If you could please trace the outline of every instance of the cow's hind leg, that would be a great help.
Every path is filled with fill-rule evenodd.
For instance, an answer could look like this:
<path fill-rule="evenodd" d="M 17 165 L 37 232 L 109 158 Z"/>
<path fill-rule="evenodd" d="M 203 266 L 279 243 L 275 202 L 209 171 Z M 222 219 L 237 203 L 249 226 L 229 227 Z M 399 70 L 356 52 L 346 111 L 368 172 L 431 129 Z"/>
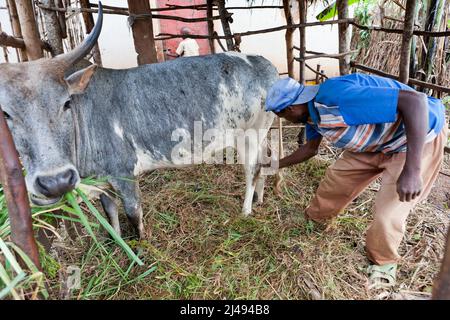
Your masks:
<path fill-rule="evenodd" d="M 141 203 L 141 196 L 139 187 L 138 182 L 134 180 L 124 179 L 115 179 L 114 181 L 110 181 L 111 185 L 116 189 L 120 196 L 123 204 L 125 213 L 129 221 L 134 228 L 140 239 L 144 239 L 144 231 L 142 219 L 143 215 Z"/>
<path fill-rule="evenodd" d="M 241 163 L 243 163 L 245 172 L 246 188 L 245 197 L 242 212 L 244 216 L 250 215 L 252 211 L 252 206 L 253 198 L 255 191 L 257 177 L 259 174 L 260 169 L 257 164 L 258 156 L 258 145 L 256 139 L 246 137 L 245 142 L 238 143 L 237 148 Z"/>
<path fill-rule="evenodd" d="M 100 196 L 100 200 L 103 208 L 108 218 L 111 225 L 116 232 L 120 237 L 121 234 L 120 225 L 118 215 L 118 207 L 116 202 L 110 196 L 105 194 L 101 194 Z"/>

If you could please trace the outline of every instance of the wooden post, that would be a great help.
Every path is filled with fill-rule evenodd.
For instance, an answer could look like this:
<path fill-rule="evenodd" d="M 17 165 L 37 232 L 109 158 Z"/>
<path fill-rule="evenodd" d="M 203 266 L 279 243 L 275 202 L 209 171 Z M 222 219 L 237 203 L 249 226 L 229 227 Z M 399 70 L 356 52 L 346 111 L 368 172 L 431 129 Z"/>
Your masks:
<path fill-rule="evenodd" d="M 233 42 L 231 29 L 229 23 L 228 13 L 225 7 L 225 0 L 218 0 L 217 2 L 219 14 L 220 18 L 221 16 L 221 20 L 223 31 L 225 36 L 226 36 L 230 37 L 226 39 L 227 49 L 229 51 L 233 51 L 234 49 L 234 42 Z"/>
<path fill-rule="evenodd" d="M 400 57 L 399 74 L 399 81 L 404 83 L 408 83 L 409 77 L 409 71 L 411 48 L 411 39 L 413 35 L 413 32 L 417 1 L 418 0 L 407 0 L 405 14 L 403 35 L 401 47 Z"/>
<path fill-rule="evenodd" d="M 34 237 L 32 225 L 31 212 L 29 204 L 28 193 L 25 184 L 24 178 L 17 151 L 14 144 L 13 139 L 0 106 L 0 181 L 3 186 L 9 215 L 11 232 L 11 239 L 18 247 L 22 249 L 36 266 L 40 269 L 39 257 L 37 244 Z"/>
<path fill-rule="evenodd" d="M 350 32 L 351 30 L 349 24 L 345 22 L 345 24 L 338 24 L 339 36 L 339 53 L 344 53 L 350 51 L 350 44 L 351 36 Z M 336 5 L 338 12 L 338 19 L 347 19 L 349 14 L 348 11 L 348 0 L 337 0 Z M 350 55 L 347 55 L 339 59 L 339 64 L 340 74 L 343 75 L 349 74 L 350 70 Z"/>
<path fill-rule="evenodd" d="M 32 0 L 16 0 L 17 10 L 18 15 L 20 23 L 27 52 L 28 60 L 36 60 L 44 57 L 43 53 L 42 44 L 37 26 L 33 8 Z"/>
<path fill-rule="evenodd" d="M 131 26 L 133 34 L 135 49 L 138 55 L 137 60 L 139 65 L 145 64 L 156 63 L 157 61 L 157 56 L 154 37 L 150 4 L 148 0 L 128 0 L 128 4 L 130 16 Z M 146 14 L 146 17 L 139 17 L 139 14 Z"/>
<path fill-rule="evenodd" d="M 433 286 L 432 299 L 437 300 L 450 300 L 450 227 L 447 233 L 447 239 L 444 256 L 441 265 L 440 273 L 438 275 Z"/>
<path fill-rule="evenodd" d="M 293 37 L 294 29 L 289 27 L 286 31 L 285 36 L 286 45 L 287 65 L 287 69 L 289 77 L 294 78 L 295 78 L 294 71 L 294 54 Z M 293 23 L 290 6 L 290 0 L 283 0 L 283 7 L 287 26 L 288 25 L 292 25 Z"/>
<path fill-rule="evenodd" d="M 431 75 L 433 73 L 436 60 L 436 56 L 438 51 L 438 39 L 435 37 L 429 37 L 425 36 L 423 40 L 427 44 L 427 48 L 426 53 L 424 56 L 422 68 L 425 72 L 423 80 L 428 82 Z M 443 7 L 444 9 L 444 0 L 434 0 L 430 2 L 429 8 L 427 14 L 427 19 L 425 29 L 427 31 L 435 32 L 440 30 L 441 23 L 444 16 Z"/>
<path fill-rule="evenodd" d="M 208 23 L 207 21 L 208 27 L 208 34 L 211 38 L 214 34 L 214 21 L 212 20 L 213 14 L 213 0 L 207 0 L 207 13 Z M 214 39 L 210 38 L 209 41 L 210 50 L 213 55 L 215 52 L 215 50 Z"/>
<path fill-rule="evenodd" d="M 14 0 L 7 0 L 6 3 L 8 10 L 11 22 L 13 36 L 19 38 L 23 38 L 20 24 L 17 12 L 17 9 L 16 4 Z M 28 58 L 25 47 L 21 49 L 17 49 L 18 55 L 18 61 L 20 62 L 24 62 L 28 61 Z"/>
<path fill-rule="evenodd" d="M 41 8 L 45 23 L 45 29 L 47 33 L 47 39 L 52 51 L 52 56 L 55 56 L 64 53 L 63 45 L 62 40 L 61 29 L 59 25 L 59 21 L 56 12 L 50 10 L 42 9 Z M 50 7 L 54 7 L 54 0 L 41 0 L 42 4 Z"/>
<path fill-rule="evenodd" d="M 92 13 L 88 12 L 84 12 L 82 13 L 87 33 L 91 32 L 95 25 Z M 94 63 L 100 66 L 102 66 L 102 62 L 101 55 L 99 47 L 98 42 L 97 42 L 92 51 Z M 80 4 L 81 8 L 90 9 L 91 5 L 89 0 L 80 0 Z"/>
<path fill-rule="evenodd" d="M 307 0 L 298 0 L 299 4 L 299 23 L 302 24 L 306 23 L 307 19 Z M 305 27 L 301 27 L 299 28 L 300 36 L 300 57 L 302 60 L 305 56 L 306 50 L 306 32 Z M 303 84 L 305 84 L 306 78 L 305 72 L 306 72 L 305 66 L 305 62 L 304 60 L 299 62 L 300 65 L 299 70 L 299 82 Z"/>

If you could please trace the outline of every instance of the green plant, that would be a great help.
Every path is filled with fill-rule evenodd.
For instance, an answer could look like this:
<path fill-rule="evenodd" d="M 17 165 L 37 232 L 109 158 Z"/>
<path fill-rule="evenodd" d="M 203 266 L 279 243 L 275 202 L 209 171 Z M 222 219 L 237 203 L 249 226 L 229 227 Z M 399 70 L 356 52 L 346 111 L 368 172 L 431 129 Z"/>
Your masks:
<path fill-rule="evenodd" d="M 101 277 L 107 274 L 111 278 L 111 272 L 120 276 L 119 285 L 114 284 L 113 289 L 118 290 L 124 285 L 134 283 L 143 279 L 155 270 L 155 265 L 134 277 L 129 276 L 135 266 L 144 266 L 144 263 L 130 247 L 114 230 L 108 222 L 99 212 L 81 189 L 101 184 L 105 181 L 89 178 L 83 180 L 81 186 L 74 191 L 66 194 L 63 200 L 54 205 L 47 207 L 31 207 L 33 226 L 36 231 L 41 228 L 51 231 L 60 237 L 50 222 L 56 219 L 67 220 L 71 222 L 81 224 L 89 237 L 93 242 L 90 253 L 95 252 L 94 256 L 101 261 L 99 267 L 104 267 L 104 272 L 97 274 L 93 278 L 86 281 L 89 285 L 83 291 L 83 299 L 103 293 L 93 289 L 90 283 L 97 282 L 109 283 Z M 45 275 L 34 266 L 29 258 L 9 240 L 10 236 L 10 230 L 8 214 L 3 190 L 0 186 L 0 299 L 8 297 L 15 299 L 34 298 L 38 296 L 45 298 L 50 297 L 44 285 L 46 280 L 56 279 L 58 272 L 61 267 L 58 261 L 40 247 L 40 258 Z M 131 263 L 124 266 L 121 260 L 121 265 L 117 262 L 112 252 L 120 248 L 127 256 Z M 111 240 L 99 240 L 98 235 L 102 228 L 109 233 Z M 22 268 L 16 258 L 17 254 L 26 263 L 27 271 Z M 83 210 L 78 202 L 83 203 Z"/>

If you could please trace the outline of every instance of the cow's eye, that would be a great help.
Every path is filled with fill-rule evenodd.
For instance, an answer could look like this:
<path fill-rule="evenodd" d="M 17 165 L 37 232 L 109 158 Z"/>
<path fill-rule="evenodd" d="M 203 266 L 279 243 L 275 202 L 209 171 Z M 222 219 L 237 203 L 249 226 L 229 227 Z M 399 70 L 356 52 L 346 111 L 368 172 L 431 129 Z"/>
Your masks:
<path fill-rule="evenodd" d="M 69 100 L 67 100 L 64 105 L 63 110 L 66 111 L 70 109 L 71 107 L 71 101 Z"/>
<path fill-rule="evenodd" d="M 10 115 L 6 112 L 3 112 L 4 117 L 6 120 L 10 120 L 11 119 Z"/>

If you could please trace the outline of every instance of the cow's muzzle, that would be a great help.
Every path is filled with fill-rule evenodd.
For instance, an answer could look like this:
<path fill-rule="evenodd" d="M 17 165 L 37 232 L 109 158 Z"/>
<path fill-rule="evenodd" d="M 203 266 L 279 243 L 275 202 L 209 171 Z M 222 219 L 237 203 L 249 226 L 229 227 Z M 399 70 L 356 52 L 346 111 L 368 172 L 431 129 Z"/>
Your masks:
<path fill-rule="evenodd" d="M 76 186 L 79 180 L 79 176 L 77 172 L 73 169 L 68 169 L 53 175 L 40 176 L 36 177 L 34 185 L 34 189 L 41 195 L 42 195 L 48 199 L 43 199 L 40 197 L 35 196 L 30 199 L 34 202 L 32 203 L 38 202 L 49 201 L 50 203 L 54 203 L 60 200 L 62 196 L 68 192 L 72 191 Z"/>
<path fill-rule="evenodd" d="M 58 197 L 54 198 L 42 198 L 37 196 L 33 194 L 31 194 L 30 197 L 31 202 L 35 205 L 40 207 L 51 206 L 59 202 L 63 197 L 63 196 Z"/>

